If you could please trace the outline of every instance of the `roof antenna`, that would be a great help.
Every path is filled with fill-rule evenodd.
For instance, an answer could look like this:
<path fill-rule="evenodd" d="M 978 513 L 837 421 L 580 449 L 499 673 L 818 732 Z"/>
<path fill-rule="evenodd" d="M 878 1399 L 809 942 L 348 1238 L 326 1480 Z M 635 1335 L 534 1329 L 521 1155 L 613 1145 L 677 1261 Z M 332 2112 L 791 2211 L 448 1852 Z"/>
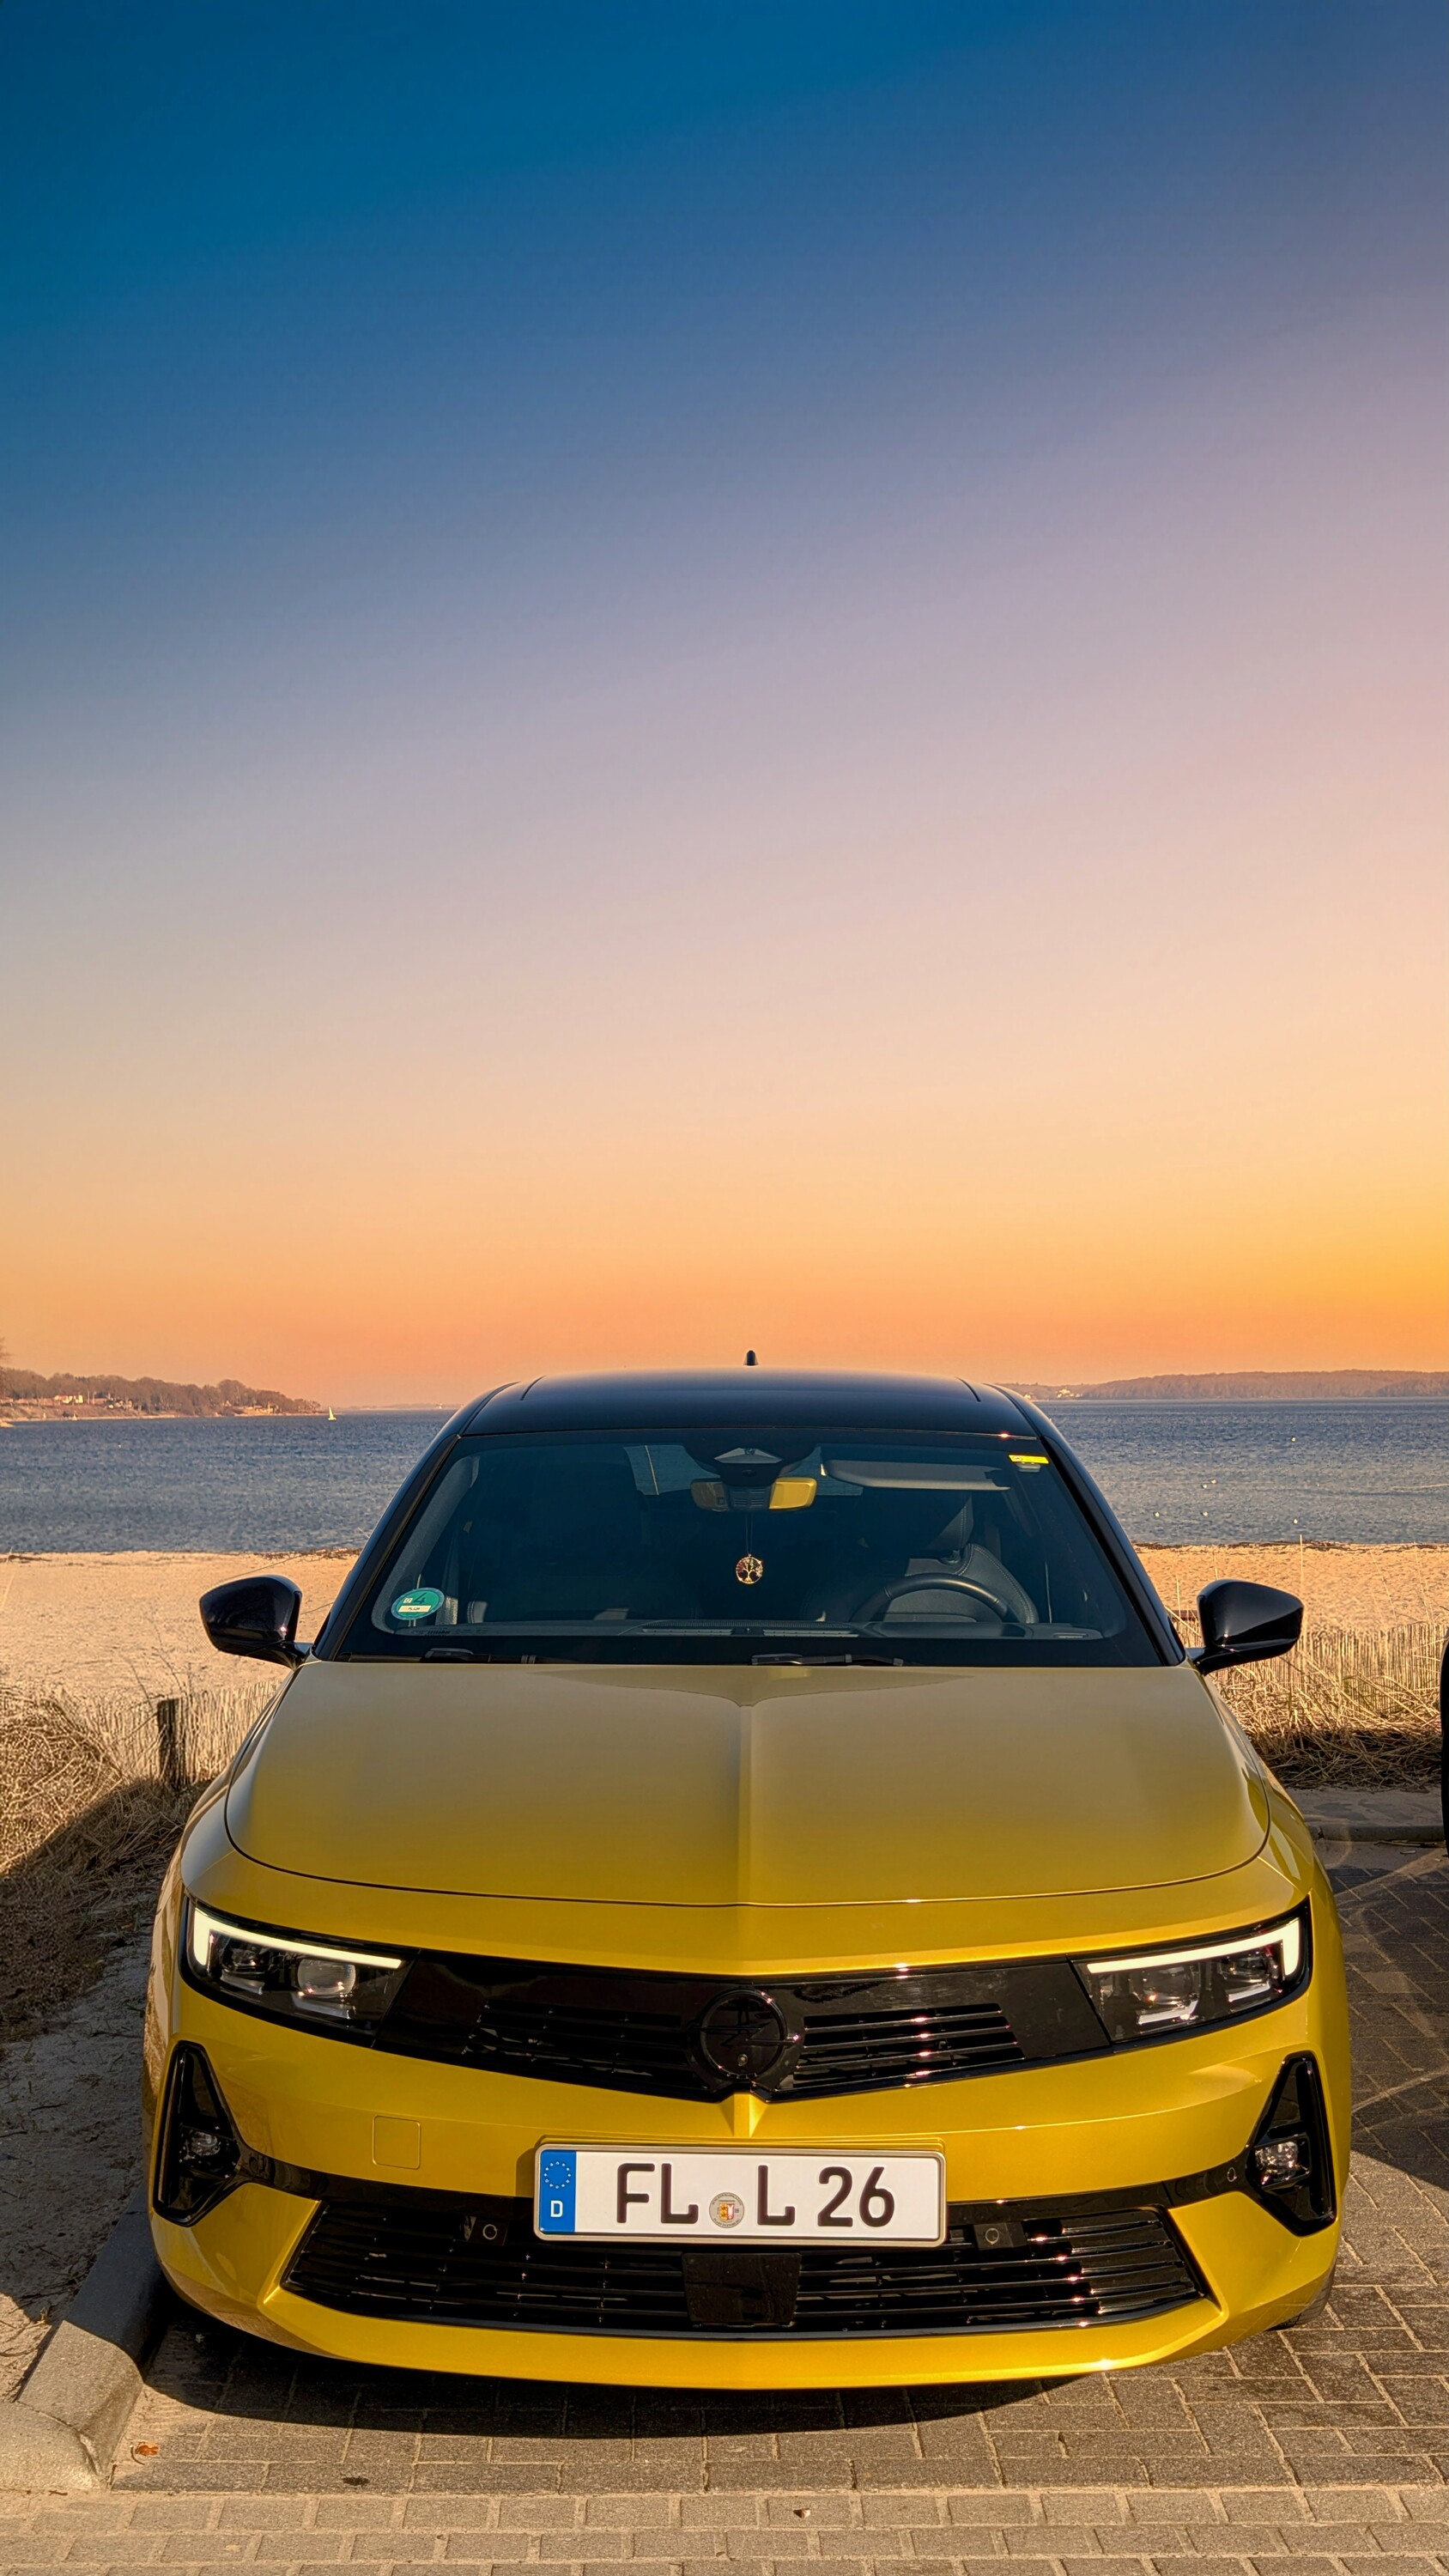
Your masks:
<path fill-rule="evenodd" d="M 756 1352 L 752 1349 L 748 1349 L 745 1355 L 745 1365 L 748 1367 L 753 1367 L 757 1365 L 757 1359 Z"/>

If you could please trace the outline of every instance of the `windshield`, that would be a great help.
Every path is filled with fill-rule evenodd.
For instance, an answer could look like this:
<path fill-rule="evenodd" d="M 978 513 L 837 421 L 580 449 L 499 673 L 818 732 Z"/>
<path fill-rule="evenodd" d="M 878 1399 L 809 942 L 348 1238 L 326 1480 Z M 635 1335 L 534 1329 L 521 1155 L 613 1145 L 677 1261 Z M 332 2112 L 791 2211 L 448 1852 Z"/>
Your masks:
<path fill-rule="evenodd" d="M 1154 1645 L 1062 1474 L 1032 1437 L 898 1435 L 764 1426 L 752 1429 L 493 1436 L 464 1441 L 420 1506 L 344 1642 L 346 1654 L 499 1660 L 1154 1663 Z"/>

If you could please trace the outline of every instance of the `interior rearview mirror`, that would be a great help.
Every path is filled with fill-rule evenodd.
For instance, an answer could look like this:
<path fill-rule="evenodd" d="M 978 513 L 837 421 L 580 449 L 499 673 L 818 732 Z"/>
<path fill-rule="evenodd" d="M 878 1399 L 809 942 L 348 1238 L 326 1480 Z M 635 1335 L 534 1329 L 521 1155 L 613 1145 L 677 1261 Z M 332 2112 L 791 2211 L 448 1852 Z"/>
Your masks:
<path fill-rule="evenodd" d="M 1197 1598 L 1204 1645 L 1189 1652 L 1198 1669 L 1206 1673 L 1232 1665 L 1267 1659 L 1287 1653 L 1299 1640 L 1304 1613 L 1302 1602 L 1292 1594 L 1268 1586 L 1225 1578 L 1207 1586 Z"/>
<path fill-rule="evenodd" d="M 309 1649 L 294 1642 L 302 1598 L 297 1584 L 277 1575 L 259 1575 L 226 1582 L 207 1592 L 200 1600 L 200 1613 L 209 1641 L 220 1652 L 295 1666 L 303 1661 Z"/>

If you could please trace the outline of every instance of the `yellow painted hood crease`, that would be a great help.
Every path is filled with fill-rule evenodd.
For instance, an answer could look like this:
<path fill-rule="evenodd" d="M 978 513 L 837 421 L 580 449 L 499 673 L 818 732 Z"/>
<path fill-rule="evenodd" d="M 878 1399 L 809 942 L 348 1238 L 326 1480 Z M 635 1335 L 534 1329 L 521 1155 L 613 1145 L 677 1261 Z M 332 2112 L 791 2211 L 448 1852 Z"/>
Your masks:
<path fill-rule="evenodd" d="M 318 1662 L 300 1670 L 228 1791 L 225 1822 L 233 1843 L 252 1860 L 308 1878 L 441 1893 L 677 1906 L 812 1906 L 1081 1893 L 1184 1882 L 1241 1867 L 1265 1843 L 1266 1800 L 1241 1747 L 1193 1669 L 824 1671 L 796 1668 L 432 1666 Z"/>

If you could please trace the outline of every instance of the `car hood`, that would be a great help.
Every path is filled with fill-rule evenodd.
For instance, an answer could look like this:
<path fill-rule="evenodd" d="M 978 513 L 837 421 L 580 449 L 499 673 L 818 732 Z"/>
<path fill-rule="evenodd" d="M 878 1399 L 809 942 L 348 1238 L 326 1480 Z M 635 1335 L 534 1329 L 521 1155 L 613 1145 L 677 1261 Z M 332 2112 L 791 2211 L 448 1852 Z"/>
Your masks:
<path fill-rule="evenodd" d="M 227 1833 L 247 1858 L 301 1877 L 444 1894 L 683 1906 L 817 1906 L 1059 1894 L 1161 1886 L 1238 1868 L 1264 1845 L 1266 1797 L 1240 1741 L 1191 1667 L 1115 1670 L 864 1670 L 374 1665 L 319 1662 L 302 1668 L 242 1762 L 226 1796 Z"/>

